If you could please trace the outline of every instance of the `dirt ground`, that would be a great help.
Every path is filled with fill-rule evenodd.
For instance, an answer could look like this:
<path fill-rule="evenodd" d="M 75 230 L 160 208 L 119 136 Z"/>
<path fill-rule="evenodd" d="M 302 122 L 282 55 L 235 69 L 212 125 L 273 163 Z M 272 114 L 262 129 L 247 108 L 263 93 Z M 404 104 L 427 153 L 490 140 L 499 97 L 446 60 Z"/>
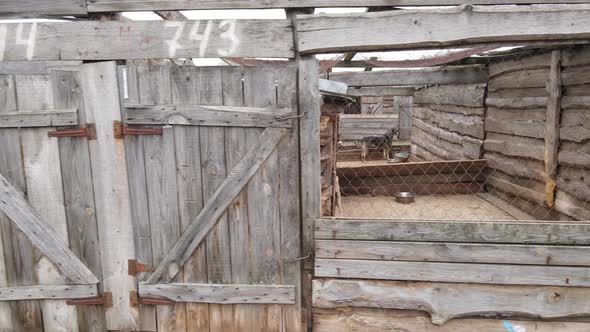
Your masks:
<path fill-rule="evenodd" d="M 377 196 L 373 197 L 365 196 L 352 196 L 342 197 L 342 204 L 337 215 L 342 217 L 365 218 L 377 218 L 430 219 L 465 220 L 514 220 L 514 218 L 494 205 L 475 195 L 426 195 L 416 197 L 415 202 L 410 204 L 403 204 L 395 202 L 395 197 L 389 196 Z"/>

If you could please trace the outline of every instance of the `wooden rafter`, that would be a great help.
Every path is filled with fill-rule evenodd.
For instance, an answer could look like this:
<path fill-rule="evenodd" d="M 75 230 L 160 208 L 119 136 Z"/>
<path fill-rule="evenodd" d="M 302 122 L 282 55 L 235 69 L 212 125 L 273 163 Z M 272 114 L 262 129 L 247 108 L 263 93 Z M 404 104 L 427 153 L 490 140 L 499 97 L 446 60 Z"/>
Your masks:
<path fill-rule="evenodd" d="M 32 244 L 38 248 L 50 261 L 54 263 L 57 269 L 74 284 L 94 284 L 98 283 L 98 279 L 92 273 L 76 256 L 63 241 L 31 206 L 25 199 L 23 193 L 10 184 L 8 180 L 0 173 L 0 210 L 6 214 L 13 222 L 19 230 L 28 237 Z"/>
<path fill-rule="evenodd" d="M 249 180 L 258 170 L 274 150 L 286 133 L 286 129 L 268 128 L 261 135 L 259 141 L 233 169 L 196 217 L 186 229 L 179 239 L 157 268 L 146 281 L 147 284 L 168 283 L 173 279 L 195 250 L 218 222 L 220 217 L 235 198 L 242 190 Z"/>

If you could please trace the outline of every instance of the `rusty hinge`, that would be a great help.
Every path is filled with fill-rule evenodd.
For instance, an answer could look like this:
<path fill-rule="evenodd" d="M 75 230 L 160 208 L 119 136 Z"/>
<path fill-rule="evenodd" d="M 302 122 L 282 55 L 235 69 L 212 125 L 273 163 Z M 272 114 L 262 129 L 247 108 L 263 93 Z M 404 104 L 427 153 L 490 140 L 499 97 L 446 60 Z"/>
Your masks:
<path fill-rule="evenodd" d="M 152 267 L 139 262 L 133 259 L 129 259 L 128 262 L 128 274 L 134 276 L 140 273 L 147 272 L 151 272 L 155 271 Z"/>
<path fill-rule="evenodd" d="M 104 292 L 103 295 L 95 297 L 75 299 L 70 299 L 65 302 L 69 305 L 102 305 L 108 308 L 113 306 L 112 292 Z"/>
<path fill-rule="evenodd" d="M 166 299 L 156 298 L 144 297 L 140 297 L 137 292 L 138 291 L 132 290 L 131 290 L 129 295 L 130 297 L 130 305 L 134 307 L 136 307 L 140 305 L 140 304 L 147 305 L 172 305 L 176 303 L 176 302 Z"/>
<path fill-rule="evenodd" d="M 114 121 L 113 124 L 114 137 L 119 139 L 129 135 L 162 135 L 164 131 L 160 128 L 149 128 L 129 127 L 125 126 L 122 122 L 118 121 Z"/>
<path fill-rule="evenodd" d="M 48 137 L 84 137 L 90 140 L 96 139 L 96 128 L 94 124 L 87 124 L 86 127 L 80 128 L 61 129 L 59 130 L 48 132 Z"/>

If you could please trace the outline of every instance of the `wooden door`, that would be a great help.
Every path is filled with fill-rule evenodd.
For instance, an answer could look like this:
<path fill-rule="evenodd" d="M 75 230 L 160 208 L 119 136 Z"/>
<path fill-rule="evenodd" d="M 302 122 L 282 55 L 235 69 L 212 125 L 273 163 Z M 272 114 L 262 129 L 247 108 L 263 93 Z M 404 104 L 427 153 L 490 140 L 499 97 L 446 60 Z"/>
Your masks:
<path fill-rule="evenodd" d="M 207 67 L 156 65 L 141 63 L 119 67 L 119 78 L 125 126 L 124 136 L 137 261 L 155 268 L 155 272 L 139 273 L 139 289 L 141 326 L 144 331 L 271 331 L 300 330 L 300 271 L 298 259 L 300 252 L 299 172 L 298 154 L 296 68 L 290 66 L 272 67 Z M 155 306 L 149 303 L 166 303 Z"/>

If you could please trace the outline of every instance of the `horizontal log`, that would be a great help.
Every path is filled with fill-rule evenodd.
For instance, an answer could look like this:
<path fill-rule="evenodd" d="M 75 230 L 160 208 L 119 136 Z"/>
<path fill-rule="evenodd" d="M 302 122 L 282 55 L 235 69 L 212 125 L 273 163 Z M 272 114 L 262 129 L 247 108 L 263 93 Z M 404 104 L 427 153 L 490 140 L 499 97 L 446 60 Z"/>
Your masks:
<path fill-rule="evenodd" d="M 590 94 L 590 84 L 585 84 L 587 85 L 575 85 L 564 87 L 564 96 L 589 96 Z"/>
<path fill-rule="evenodd" d="M 53 70 L 75 71 L 79 70 L 79 66 L 83 63 L 80 61 L 0 61 L 0 74 L 25 75 L 48 75 Z"/>
<path fill-rule="evenodd" d="M 567 193 L 584 202 L 590 202 L 590 169 L 586 169 L 562 166 L 560 169 L 557 179 L 557 184 L 559 189 Z"/>
<path fill-rule="evenodd" d="M 546 108 L 547 104 L 547 97 L 524 97 L 504 98 L 488 97 L 486 100 L 486 106 L 491 107 L 506 109 L 535 109 Z"/>
<path fill-rule="evenodd" d="M 590 276 L 587 267 L 572 267 L 527 265 L 473 264 L 425 262 L 388 261 L 362 260 L 328 259 L 315 259 L 315 276 L 320 277 L 347 278 L 418 281 L 426 281 L 491 284 L 518 285 L 533 285 L 579 287 L 590 287 Z"/>
<path fill-rule="evenodd" d="M 487 98 L 517 98 L 540 97 L 546 97 L 547 93 L 544 87 L 542 88 L 527 88 L 509 89 L 494 91 L 488 91 Z"/>
<path fill-rule="evenodd" d="M 483 116 L 485 112 L 485 107 L 472 107 L 452 105 L 448 105 L 426 104 L 422 104 L 418 106 L 426 107 L 434 111 L 439 112 L 453 113 L 465 115 L 476 115 Z"/>
<path fill-rule="evenodd" d="M 562 66 L 566 67 L 573 66 L 590 65 L 590 47 L 578 47 L 571 49 L 564 49 L 563 52 L 562 62 Z"/>
<path fill-rule="evenodd" d="M 499 119 L 491 116 L 486 118 L 485 123 L 485 128 L 487 132 L 491 132 L 498 133 L 543 139 L 545 136 L 545 122 L 541 121 L 527 120 L 521 121 L 514 119 Z"/>
<path fill-rule="evenodd" d="M 486 140 L 484 142 L 484 151 L 490 151 L 500 153 L 507 156 L 512 156 L 525 158 L 529 158 L 542 161 L 544 160 L 544 141 L 540 139 L 511 135 L 488 132 Z"/>
<path fill-rule="evenodd" d="M 410 152 L 412 157 L 419 161 L 440 161 L 445 159 L 433 153 L 432 151 L 428 150 L 417 144 L 412 144 L 410 148 Z"/>
<path fill-rule="evenodd" d="M 94 283 L 93 285 L 54 285 L 32 286 L 19 286 L 3 288 L 0 288 L 0 301 L 38 300 L 47 300 L 70 299 L 93 297 L 98 295 L 97 287 Z"/>
<path fill-rule="evenodd" d="M 368 241 L 338 240 L 315 240 L 315 258 L 400 261 L 474 263 L 505 264 L 540 265 L 563 266 L 590 266 L 590 258 L 586 254 L 590 247 L 572 246 L 504 244 L 453 243 L 402 242 Z"/>
<path fill-rule="evenodd" d="M 528 6 L 510 7 L 462 6 L 440 9 L 413 9 L 397 11 L 367 13 L 306 15 L 297 16 L 296 27 L 298 34 L 298 50 L 303 53 L 320 53 L 358 51 L 370 51 L 452 46 L 460 46 L 496 42 L 507 42 L 544 41 L 570 39 L 582 39 L 590 37 L 590 27 L 583 23 L 590 13 L 590 7 L 586 5 L 557 5 L 553 6 Z M 452 21 L 452 28 L 446 28 L 449 24 Z"/>
<path fill-rule="evenodd" d="M 514 72 L 518 72 L 539 69 L 545 69 L 549 70 L 551 57 L 551 52 L 545 52 L 545 53 L 529 56 L 523 57 L 523 58 L 505 61 L 500 61 L 489 64 L 489 72 L 490 78 L 496 77 L 500 75 Z"/>
<path fill-rule="evenodd" d="M 562 82 L 564 86 L 568 86 L 584 84 L 590 84 L 590 63 L 589 65 L 572 67 L 563 69 L 562 74 Z"/>
<path fill-rule="evenodd" d="M 587 315 L 590 311 L 590 305 L 585 298 L 590 295 L 590 290 L 584 288 L 574 289 L 566 287 L 493 285 L 455 284 L 424 282 L 407 282 L 364 280 L 313 280 L 313 306 L 318 308 L 368 307 L 373 308 L 416 310 L 429 312 L 433 324 L 441 325 L 456 317 L 493 316 L 491 315 L 536 317 L 547 319 Z"/>
<path fill-rule="evenodd" d="M 273 1 L 259 0 L 94 0 L 88 2 L 88 11 L 93 12 L 132 11 L 175 10 L 186 10 L 225 9 L 257 9 L 310 7 L 314 8 L 331 7 L 363 7 L 396 6 L 428 6 L 474 4 L 488 5 L 509 4 L 554 3 L 558 0 L 366 0 L 361 3 L 354 0 L 300 0 L 296 1 L 288 0 L 277 0 Z M 567 0 L 566 3 L 589 3 L 585 0 Z"/>
<path fill-rule="evenodd" d="M 414 95 L 414 102 L 417 104 L 437 104 L 465 106 L 469 107 L 480 108 L 484 107 L 484 100 L 485 84 L 468 84 L 454 85 L 438 85 L 417 90 Z"/>
<path fill-rule="evenodd" d="M 577 199 L 573 196 L 564 191 L 563 191 L 558 188 L 556 194 L 555 204 L 554 208 L 561 213 L 572 217 L 577 220 L 590 220 L 590 207 L 587 199 L 581 200 Z"/>
<path fill-rule="evenodd" d="M 315 221 L 315 239 L 390 241 L 434 242 L 511 243 L 578 245 L 590 245 L 590 223 L 567 223 L 538 221 L 534 222 L 514 221 L 485 221 L 413 220 L 379 220 L 341 219 L 319 219 Z"/>
<path fill-rule="evenodd" d="M 586 168 L 590 168 L 590 153 L 582 151 L 568 150 L 561 150 L 558 154 L 558 161 L 560 165 L 565 166 L 579 167 Z M 562 142 L 562 147 L 567 142 Z"/>
<path fill-rule="evenodd" d="M 561 116 L 560 130 L 559 131 L 560 139 L 579 143 L 590 140 L 590 110 L 586 109 L 562 109 Z"/>
<path fill-rule="evenodd" d="M 564 96 L 561 103 L 562 109 L 584 109 L 589 110 L 590 108 L 590 86 L 588 86 L 589 89 L 587 94 L 584 96 Z"/>
<path fill-rule="evenodd" d="M 468 116 L 454 113 L 438 112 L 426 107 L 416 106 L 413 110 L 413 117 L 429 121 L 429 122 L 453 132 L 455 132 L 475 138 L 480 139 L 484 139 L 484 122 L 482 116 Z"/>
<path fill-rule="evenodd" d="M 471 172 L 476 173 L 486 166 L 486 160 L 458 160 L 458 161 L 414 162 L 391 164 L 385 163 L 374 165 L 368 163 L 350 162 L 339 162 L 337 166 L 338 176 L 345 177 L 353 177 L 357 176 L 362 177 L 414 175 L 437 174 L 450 174 L 458 171 L 465 172 Z"/>
<path fill-rule="evenodd" d="M 549 68 L 545 69 L 536 69 L 524 71 L 513 72 L 500 75 L 490 79 L 488 83 L 488 90 L 492 92 L 504 89 L 527 88 L 539 88 L 544 87 L 549 77 Z"/>
<path fill-rule="evenodd" d="M 139 283 L 139 295 L 143 297 L 151 297 L 167 299 L 177 302 L 203 303 L 226 304 L 294 304 L 296 300 L 295 297 L 295 286 L 279 285 L 249 285 L 227 284 L 203 284 L 181 283 L 159 284 L 149 284 Z"/>
<path fill-rule="evenodd" d="M 7 37 L 0 41 L 0 61 L 45 60 L 100 60 L 123 59 L 219 57 L 231 56 L 240 57 L 283 57 L 290 58 L 294 56 L 293 47 L 291 21 L 287 20 L 204 20 L 202 21 L 92 21 L 30 23 L 0 23 L 0 31 L 5 32 Z"/>
<path fill-rule="evenodd" d="M 220 106 L 186 105 L 167 105 L 145 106 L 140 105 L 134 106 L 130 105 L 126 105 L 125 114 L 125 121 L 129 124 L 156 125 L 187 125 L 210 126 L 229 126 L 252 127 L 282 127 L 287 128 L 292 127 L 293 112 L 287 110 L 274 111 L 268 108 Z"/>
<path fill-rule="evenodd" d="M 431 318 L 428 314 L 416 311 L 367 308 L 344 308 L 342 309 L 315 309 L 313 318 L 314 331 L 321 332 L 331 332 L 335 331 L 352 332 L 360 331 L 367 332 L 398 331 L 427 332 L 490 332 L 507 331 L 507 327 L 515 331 L 553 332 L 557 331 L 580 332 L 587 332 L 590 328 L 590 323 L 579 321 L 575 321 L 571 318 L 567 321 L 549 321 L 514 319 L 468 318 L 451 320 L 443 325 L 435 325 L 431 323 Z"/>
<path fill-rule="evenodd" d="M 77 108 L 72 109 L 58 109 L 42 111 L 29 111 L 0 113 L 0 128 L 13 128 L 36 127 L 70 126 L 74 126 L 78 125 L 78 117 Z"/>
<path fill-rule="evenodd" d="M 532 179 L 543 182 L 545 181 L 544 163 L 540 161 L 530 159 L 506 156 L 501 154 L 487 151 L 484 155 L 484 157 L 488 162 L 488 167 L 492 169 L 492 174 L 494 169 L 496 169 L 519 178 Z"/>
<path fill-rule="evenodd" d="M 494 191 L 497 190 L 516 196 L 529 201 L 538 205 L 545 205 L 544 194 L 536 190 L 517 184 L 506 179 L 501 178 L 496 176 L 496 174 L 488 176 L 486 184 L 489 187 L 493 188 Z"/>
<path fill-rule="evenodd" d="M 455 144 L 440 138 L 425 131 L 421 130 L 417 125 L 412 128 L 411 140 L 413 145 L 418 145 L 445 160 L 453 160 L 470 159 L 468 158 L 464 158 L 462 145 Z"/>
<path fill-rule="evenodd" d="M 416 117 L 413 121 L 414 130 L 419 129 L 430 134 L 436 136 L 440 140 L 444 140 L 461 146 L 462 150 L 461 155 L 468 158 L 475 159 L 479 159 L 480 157 L 483 141 L 478 139 L 474 139 L 468 136 L 462 136 L 456 133 L 448 131 L 442 128 L 436 127 L 428 123 L 417 118 Z M 414 142 L 416 137 L 411 137 Z"/>
<path fill-rule="evenodd" d="M 415 89 L 412 87 L 378 86 L 374 87 L 348 88 L 347 94 L 360 97 L 365 96 L 413 96 Z"/>
<path fill-rule="evenodd" d="M 329 79 L 345 83 L 350 87 L 393 86 L 420 85 L 443 84 L 460 84 L 483 83 L 487 82 L 487 73 L 485 67 L 481 66 L 464 66 L 460 67 L 435 67 L 416 70 L 403 69 L 366 72 L 340 72 L 331 74 Z"/>

